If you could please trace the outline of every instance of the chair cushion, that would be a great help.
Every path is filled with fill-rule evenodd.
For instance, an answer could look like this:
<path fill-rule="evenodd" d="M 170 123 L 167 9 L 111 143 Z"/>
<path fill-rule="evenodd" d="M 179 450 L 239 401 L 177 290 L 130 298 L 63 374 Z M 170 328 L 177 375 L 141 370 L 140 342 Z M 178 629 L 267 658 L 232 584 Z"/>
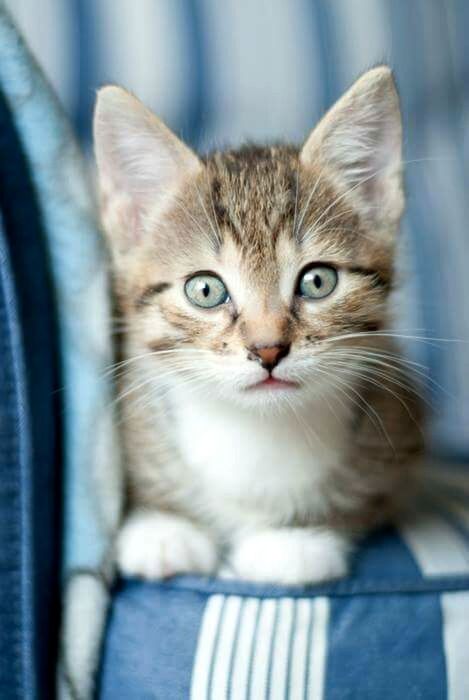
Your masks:
<path fill-rule="evenodd" d="M 148 698 L 239 700 L 275 698 L 341 700 L 379 700 L 469 698 L 469 643 L 469 475 L 445 474 L 445 486 L 438 482 L 419 504 L 417 513 L 369 536 L 357 549 L 349 578 L 318 587 L 286 588 L 188 576 L 157 583 L 121 580 L 115 591 L 102 662 L 100 698 L 107 700 L 118 698 L 133 700 Z"/>

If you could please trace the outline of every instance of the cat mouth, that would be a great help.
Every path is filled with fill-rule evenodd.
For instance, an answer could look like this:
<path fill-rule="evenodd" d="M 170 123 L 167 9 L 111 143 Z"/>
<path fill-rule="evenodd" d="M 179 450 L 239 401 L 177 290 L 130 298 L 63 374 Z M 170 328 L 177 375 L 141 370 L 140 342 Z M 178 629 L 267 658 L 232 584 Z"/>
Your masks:
<path fill-rule="evenodd" d="M 269 389 L 278 390 L 296 389 L 299 388 L 299 383 L 291 381 L 279 379 L 272 376 L 267 377 L 267 378 L 248 387 L 247 388 L 248 391 Z"/>

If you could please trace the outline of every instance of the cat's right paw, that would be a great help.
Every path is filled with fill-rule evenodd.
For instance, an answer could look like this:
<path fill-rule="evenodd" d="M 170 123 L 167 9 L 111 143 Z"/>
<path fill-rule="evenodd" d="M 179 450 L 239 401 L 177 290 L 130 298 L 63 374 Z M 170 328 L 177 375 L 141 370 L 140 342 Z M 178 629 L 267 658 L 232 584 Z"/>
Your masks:
<path fill-rule="evenodd" d="M 189 521 L 175 515 L 163 513 L 150 513 L 138 512 L 130 515 L 124 523 L 116 541 L 116 558 L 118 567 L 123 575 L 151 580 L 160 579 L 183 573 L 198 573 L 209 574 L 215 570 L 217 562 L 217 553 L 215 543 L 199 528 Z"/>

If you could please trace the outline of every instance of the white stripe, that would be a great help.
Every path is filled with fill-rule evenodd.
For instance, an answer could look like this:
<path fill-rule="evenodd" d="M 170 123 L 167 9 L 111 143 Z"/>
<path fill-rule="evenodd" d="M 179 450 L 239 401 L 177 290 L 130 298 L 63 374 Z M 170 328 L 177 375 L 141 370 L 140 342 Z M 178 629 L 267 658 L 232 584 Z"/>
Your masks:
<path fill-rule="evenodd" d="M 272 645 L 272 636 L 274 629 L 275 616 L 278 605 L 278 601 L 269 599 L 262 602 L 256 639 L 256 646 L 254 652 L 250 697 L 256 700 L 260 700 L 266 698 L 270 665 L 270 652 Z"/>
<path fill-rule="evenodd" d="M 211 664 L 214 652 L 217 631 L 225 598 L 223 595 L 214 595 L 209 598 L 204 613 L 201 628 L 199 634 L 192 678 L 191 691 L 191 700 L 206 700 L 207 696 Z"/>
<path fill-rule="evenodd" d="M 360 0 L 360 2 L 350 2 L 350 0 L 336 0 L 328 5 L 328 10 L 332 16 L 332 24 L 335 37 L 335 45 L 337 49 L 336 64 L 334 69 L 340 77 L 340 89 L 346 89 L 366 68 L 390 58 L 391 39 L 389 22 L 383 3 L 372 0 Z"/>
<path fill-rule="evenodd" d="M 309 123 L 311 108 L 321 95 L 322 78 L 319 61 L 314 61 L 311 56 L 317 43 L 311 33 L 309 20 L 305 13 L 305 0 L 259 0 L 255 2 L 240 2 L 236 0 L 202 0 L 199 4 L 202 10 L 208 39 L 206 46 L 210 68 L 211 107 L 213 111 L 211 130 L 206 139 L 206 145 L 211 146 L 225 142 L 238 143 L 247 139 L 255 140 L 276 139 L 297 140 L 304 137 L 313 124 Z"/>
<path fill-rule="evenodd" d="M 284 598 L 278 601 L 278 620 L 274 642 L 273 655 L 271 669 L 271 689 L 270 700 L 285 700 L 287 675 L 294 609 L 294 600 L 289 598 Z"/>
<path fill-rule="evenodd" d="M 308 639 L 311 622 L 313 604 L 311 600 L 305 599 L 301 599 L 297 601 L 294 635 L 291 662 L 290 689 L 290 700 L 303 699 L 306 694 L 305 681 L 306 683 L 306 667 L 309 662 L 307 658 L 308 648 Z"/>
<path fill-rule="evenodd" d="M 426 141 L 425 148 L 430 158 L 419 172 L 422 187 L 430 198 L 435 191 L 439 193 L 438 198 L 434 198 L 434 208 L 431 215 L 435 222 L 427 234 L 433 235 L 434 259 L 444 260 L 444 264 L 432 266 L 441 292 L 432 302 L 434 318 L 437 325 L 437 336 L 467 341 L 469 337 L 469 305 L 461 302 L 468 294 L 466 264 L 469 254 L 469 243 L 466 235 L 461 235 L 467 228 L 466 184 L 458 167 L 461 145 L 455 141 L 450 123 L 445 122 L 445 117 L 437 112 L 430 118 L 423 120 L 422 128 Z M 463 452 L 468 446 L 467 409 L 469 390 L 469 355 L 465 342 L 443 344 L 438 351 L 439 368 L 435 378 L 447 389 L 439 396 L 439 410 L 432 423 L 429 433 L 435 446 L 442 443 L 452 446 L 454 450 Z M 455 233 L 442 240 L 440 234 L 442 227 Z M 426 74 L 431 77 L 433 85 L 439 85 L 432 72 Z M 431 55 L 437 55 L 441 52 L 431 51 Z M 455 313 L 448 313 L 446 309 L 452 309 Z M 429 12 L 429 18 L 435 13 Z"/>
<path fill-rule="evenodd" d="M 322 700 L 324 696 L 324 687 L 327 657 L 327 645 L 330 601 L 325 597 L 319 597 L 315 599 L 313 606 L 313 620 L 310 663 L 309 676 L 309 686 L 307 696 L 308 700 Z"/>
<path fill-rule="evenodd" d="M 259 600 L 254 598 L 247 598 L 244 603 L 237 646 L 235 653 L 231 683 L 231 689 L 230 700 L 246 700 L 252 647 L 255 631 L 255 625 L 260 604 Z"/>
<path fill-rule="evenodd" d="M 442 518 L 433 514 L 422 513 L 415 522 L 398 524 L 399 530 L 404 540 L 411 550 L 424 576 L 435 576 L 461 574 L 469 574 L 469 560 L 465 542 L 459 533 L 455 530 Z"/>
<path fill-rule="evenodd" d="M 100 52 L 100 63 L 103 67 L 106 81 L 116 82 L 131 90 L 144 102 L 171 124 L 184 109 L 189 88 L 188 81 L 189 77 L 187 47 L 184 42 L 184 24 L 180 15 L 179 3 L 175 3 L 170 0 L 139 0 L 137 12 L 135 2 L 128 0 L 100 0 L 95 5 L 96 19 L 100 35 L 96 50 Z"/>
<path fill-rule="evenodd" d="M 211 699 L 216 700 L 228 697 L 228 680 L 231 658 L 240 612 L 242 599 L 237 596 L 230 596 L 226 600 L 221 629 L 214 662 L 213 678 L 211 688 Z"/>
<path fill-rule="evenodd" d="M 443 636 L 446 661 L 447 681 L 447 700 L 468 700 L 469 694 L 469 592 L 455 592 L 443 594 L 441 600 L 443 619 Z"/>

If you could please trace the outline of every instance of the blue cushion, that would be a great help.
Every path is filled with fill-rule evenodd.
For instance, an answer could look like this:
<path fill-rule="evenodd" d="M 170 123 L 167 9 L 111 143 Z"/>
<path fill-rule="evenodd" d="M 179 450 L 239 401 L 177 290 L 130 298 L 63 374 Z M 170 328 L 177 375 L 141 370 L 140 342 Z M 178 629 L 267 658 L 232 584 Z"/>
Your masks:
<path fill-rule="evenodd" d="M 439 487 L 420 505 L 418 514 L 372 535 L 362 542 L 353 559 L 352 574 L 346 579 L 318 587 L 286 588 L 188 576 L 178 577 L 165 582 L 120 581 L 115 590 L 103 656 L 100 693 L 101 700 L 159 698 L 206 700 L 288 698 L 292 700 L 317 697 L 326 700 L 468 699 L 469 635 L 469 479 L 456 476 L 454 482 Z"/>

